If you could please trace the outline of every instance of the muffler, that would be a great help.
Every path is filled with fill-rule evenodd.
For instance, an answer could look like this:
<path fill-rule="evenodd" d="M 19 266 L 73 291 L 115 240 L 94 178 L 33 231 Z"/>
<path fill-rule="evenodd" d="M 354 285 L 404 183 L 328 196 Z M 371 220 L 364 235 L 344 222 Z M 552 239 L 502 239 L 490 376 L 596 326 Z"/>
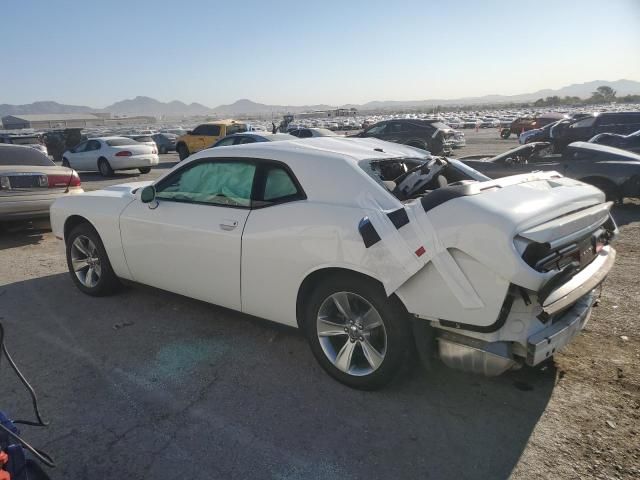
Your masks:
<path fill-rule="evenodd" d="M 439 355 L 444 364 L 451 368 L 487 376 L 497 376 L 520 364 L 512 358 L 510 345 L 505 342 L 494 342 L 490 343 L 448 332 L 440 332 L 437 338 Z"/>

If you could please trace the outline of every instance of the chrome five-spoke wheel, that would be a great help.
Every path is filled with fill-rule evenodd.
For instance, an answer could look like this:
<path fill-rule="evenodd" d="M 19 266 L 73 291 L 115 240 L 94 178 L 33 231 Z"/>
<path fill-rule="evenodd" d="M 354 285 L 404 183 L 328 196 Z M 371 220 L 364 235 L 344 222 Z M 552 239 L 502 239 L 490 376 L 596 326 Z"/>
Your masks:
<path fill-rule="evenodd" d="M 72 267 L 77 279 L 85 286 L 89 288 L 95 287 L 100 279 L 102 272 L 101 262 L 97 247 L 91 239 L 84 235 L 79 235 L 73 241 L 70 251 Z"/>
<path fill-rule="evenodd" d="M 316 322 L 318 339 L 321 347 L 328 360 L 339 370 L 349 375 L 360 376 L 368 375 L 377 370 L 385 359 L 387 348 L 387 334 L 380 314 L 372 304 L 361 296 L 354 293 L 342 291 L 333 293 L 324 300 L 319 308 Z"/>

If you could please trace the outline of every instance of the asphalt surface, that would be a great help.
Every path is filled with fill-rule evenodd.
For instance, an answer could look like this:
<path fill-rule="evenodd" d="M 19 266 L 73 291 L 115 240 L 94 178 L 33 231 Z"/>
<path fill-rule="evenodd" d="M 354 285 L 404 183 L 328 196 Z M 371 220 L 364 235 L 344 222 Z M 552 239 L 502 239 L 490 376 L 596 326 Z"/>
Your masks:
<path fill-rule="evenodd" d="M 40 395 L 41 412 L 52 423 L 47 429 L 23 428 L 24 436 L 56 458 L 58 467 L 49 473 L 56 479 L 145 478 L 224 479 L 232 478 L 251 479 L 506 478 L 513 471 L 553 391 L 555 368 L 527 369 L 491 379 L 457 372 L 438 365 L 428 372 L 416 367 L 408 369 L 393 385 L 379 392 L 361 392 L 342 386 L 326 375 L 316 363 L 302 335 L 295 330 L 159 290 L 137 285 L 127 287 L 113 297 L 94 298 L 81 294 L 71 282 L 60 243 L 47 230 L 29 229 L 0 233 L 0 316 L 6 328 L 6 345 Z M 29 398 L 4 361 L 0 367 L 1 408 L 15 418 L 32 417 Z M 95 174 L 82 174 L 83 186 L 88 190 L 115 183 L 154 178 L 173 165 L 171 156 L 164 156 L 161 166 L 147 175 L 120 173 L 107 181 Z"/>

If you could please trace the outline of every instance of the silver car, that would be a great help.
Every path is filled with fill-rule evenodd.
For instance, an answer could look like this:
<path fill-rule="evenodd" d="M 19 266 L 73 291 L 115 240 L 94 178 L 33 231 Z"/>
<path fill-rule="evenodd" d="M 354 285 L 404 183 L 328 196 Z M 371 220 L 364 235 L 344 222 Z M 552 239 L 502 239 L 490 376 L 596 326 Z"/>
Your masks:
<path fill-rule="evenodd" d="M 70 168 L 60 167 L 38 150 L 25 146 L 0 144 L 0 221 L 21 220 L 49 216 L 49 209 L 54 200 L 62 196 L 77 194 L 83 192 L 78 174 Z"/>

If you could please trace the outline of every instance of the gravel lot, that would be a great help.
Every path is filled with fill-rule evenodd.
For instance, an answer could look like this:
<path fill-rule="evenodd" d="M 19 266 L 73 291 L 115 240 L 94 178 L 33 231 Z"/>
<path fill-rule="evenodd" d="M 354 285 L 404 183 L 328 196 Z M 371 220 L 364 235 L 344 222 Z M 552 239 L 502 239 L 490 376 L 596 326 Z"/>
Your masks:
<path fill-rule="evenodd" d="M 351 390 L 330 379 L 316 363 L 298 331 L 144 286 L 130 286 L 114 297 L 96 299 L 81 294 L 69 279 L 61 246 L 45 228 L 0 232 L 0 314 L 7 330 L 7 346 L 40 395 L 42 413 L 52 422 L 48 429 L 23 428 L 26 437 L 55 457 L 59 466 L 50 473 L 57 479 L 142 478 L 266 478 L 287 479 L 362 478 L 523 478 L 640 478 L 640 279 L 640 202 L 628 202 L 613 211 L 621 229 L 616 267 L 603 288 L 601 301 L 584 333 L 544 368 L 519 370 L 491 380 L 436 366 L 430 373 L 414 367 L 386 390 L 370 393 Z M 31 417 L 30 400 L 5 364 L 1 370 L 2 408 L 15 417 Z M 458 156 L 479 153 L 498 153 L 516 145 L 515 140 L 500 140 L 495 129 L 477 132 L 465 131 L 470 145 L 456 152 Z M 175 163 L 175 155 L 165 155 L 159 168 L 146 175 L 119 174 L 106 182 L 97 175 L 81 175 L 86 190 L 114 183 L 155 178 Z"/>

